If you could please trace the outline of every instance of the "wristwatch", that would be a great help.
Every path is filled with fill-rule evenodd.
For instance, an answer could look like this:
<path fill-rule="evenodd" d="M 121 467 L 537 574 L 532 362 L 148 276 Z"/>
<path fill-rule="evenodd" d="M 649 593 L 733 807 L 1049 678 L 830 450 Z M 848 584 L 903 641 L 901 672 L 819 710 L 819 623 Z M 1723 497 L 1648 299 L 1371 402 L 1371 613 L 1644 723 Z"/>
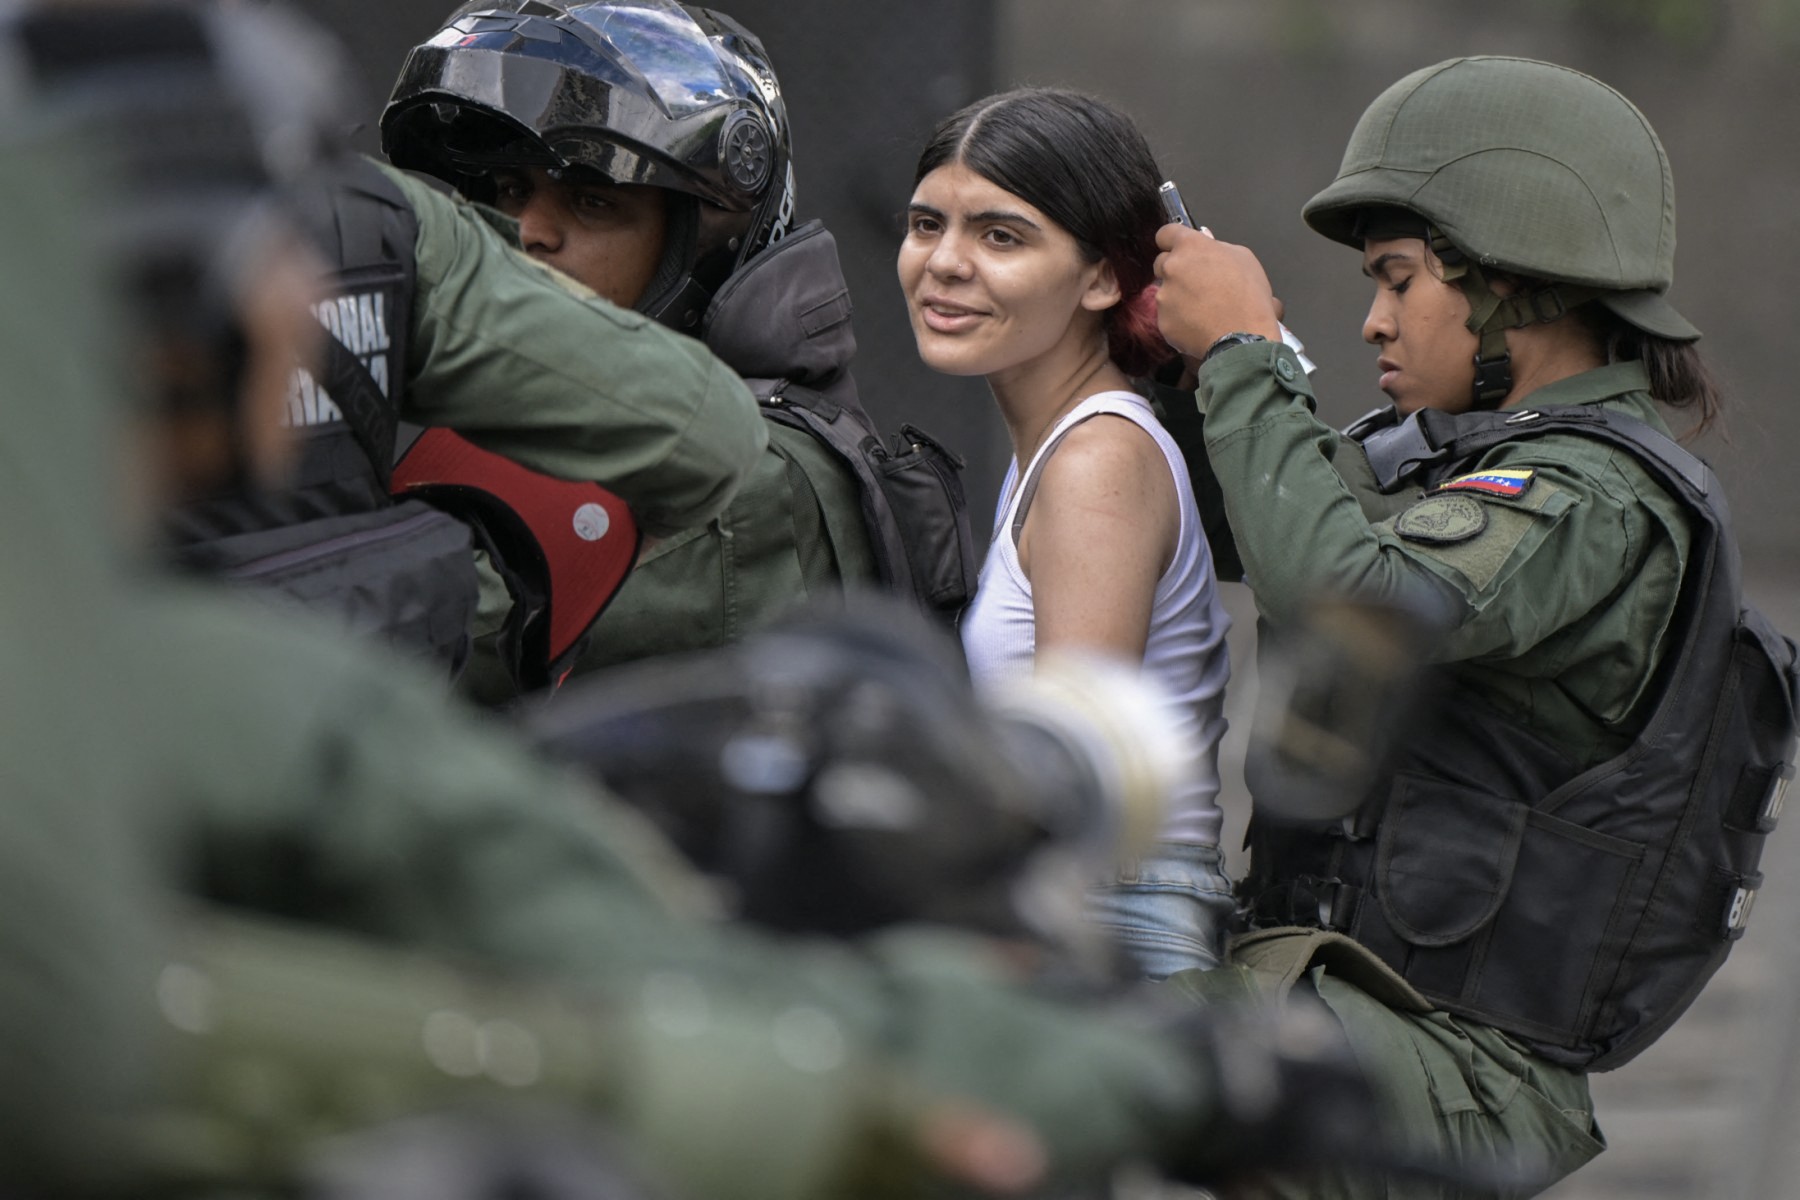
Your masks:
<path fill-rule="evenodd" d="M 1262 335 L 1248 332 L 1231 332 L 1222 336 L 1212 343 L 1200 360 L 1202 365 L 1223 350 L 1236 345 L 1267 342 L 1269 339 Z"/>

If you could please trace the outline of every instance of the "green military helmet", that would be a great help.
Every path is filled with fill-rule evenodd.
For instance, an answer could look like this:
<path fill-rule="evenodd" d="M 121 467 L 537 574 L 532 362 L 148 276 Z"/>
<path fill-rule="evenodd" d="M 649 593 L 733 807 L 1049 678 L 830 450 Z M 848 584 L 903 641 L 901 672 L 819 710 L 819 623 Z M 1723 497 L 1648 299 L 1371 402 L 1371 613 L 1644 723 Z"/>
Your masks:
<path fill-rule="evenodd" d="M 1336 241 L 1361 248 L 1363 215 L 1372 208 L 1403 209 L 1425 219 L 1437 234 L 1481 267 L 1563 284 L 1567 306 L 1593 298 L 1630 324 L 1658 337 L 1685 342 L 1701 336 L 1663 297 L 1674 277 L 1675 213 L 1671 168 L 1660 141 L 1642 113 L 1618 92 L 1583 73 L 1548 63 L 1509 57 L 1458 58 L 1414 72 L 1387 89 L 1364 113 L 1352 134 L 1335 181 L 1307 202 L 1302 216 L 1313 229 Z M 1552 302 L 1543 316 L 1559 315 L 1563 302 Z"/>

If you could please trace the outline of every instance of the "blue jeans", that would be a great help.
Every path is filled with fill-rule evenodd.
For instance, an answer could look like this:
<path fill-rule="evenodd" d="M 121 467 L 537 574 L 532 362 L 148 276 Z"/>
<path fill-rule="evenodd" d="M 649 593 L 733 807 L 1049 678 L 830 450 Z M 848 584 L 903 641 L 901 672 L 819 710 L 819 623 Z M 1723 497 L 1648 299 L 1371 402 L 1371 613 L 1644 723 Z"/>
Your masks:
<path fill-rule="evenodd" d="M 1087 919 L 1107 930 L 1147 978 L 1158 981 L 1183 970 L 1216 968 L 1223 961 L 1225 935 L 1233 909 L 1230 882 L 1224 871 L 1221 851 L 1215 846 L 1157 841 L 1143 857 L 1123 863 L 1115 881 L 1090 888 L 1087 897 Z"/>

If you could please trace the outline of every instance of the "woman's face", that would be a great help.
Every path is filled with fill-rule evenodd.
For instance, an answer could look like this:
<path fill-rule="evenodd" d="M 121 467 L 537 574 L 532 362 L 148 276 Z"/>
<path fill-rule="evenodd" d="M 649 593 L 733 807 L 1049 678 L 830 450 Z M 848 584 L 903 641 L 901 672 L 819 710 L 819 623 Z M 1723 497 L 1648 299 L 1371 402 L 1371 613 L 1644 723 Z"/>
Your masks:
<path fill-rule="evenodd" d="M 1402 415 L 1429 407 L 1457 413 L 1471 408 L 1475 358 L 1480 339 L 1465 327 L 1471 308 L 1461 288 L 1440 278 L 1441 266 L 1422 238 L 1369 239 L 1365 244 L 1364 273 L 1375 281 L 1376 293 L 1362 329 L 1364 340 L 1378 348 L 1379 389 L 1388 395 Z"/>
<path fill-rule="evenodd" d="M 1107 264 L 1086 262 L 1073 236 L 1032 205 L 961 164 L 951 163 L 933 170 L 919 182 L 908 209 L 906 234 L 898 256 L 898 271 L 921 358 L 934 369 L 952 375 L 994 375 L 1036 362 L 1075 338 L 1084 343 L 1100 330 L 1100 313 L 1119 301 L 1119 289 Z"/>

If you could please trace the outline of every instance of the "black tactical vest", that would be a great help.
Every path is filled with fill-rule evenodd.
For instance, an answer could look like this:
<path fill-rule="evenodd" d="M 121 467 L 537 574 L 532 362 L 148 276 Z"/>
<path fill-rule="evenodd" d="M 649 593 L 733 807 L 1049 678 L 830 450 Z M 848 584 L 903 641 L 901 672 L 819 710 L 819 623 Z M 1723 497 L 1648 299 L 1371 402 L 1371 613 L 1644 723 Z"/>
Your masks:
<path fill-rule="evenodd" d="M 1799 678 L 1794 644 L 1741 602 L 1738 556 L 1721 487 L 1702 462 L 1645 424 L 1594 406 L 1454 415 L 1429 411 L 1368 434 L 1363 443 L 1382 486 L 1440 483 L 1501 442 L 1555 433 L 1597 438 L 1628 452 L 1692 513 L 1694 537 L 1666 652 L 1652 685 L 1650 717 L 1632 746 L 1614 758 L 1584 771 L 1525 729 L 1462 695 L 1426 706 L 1374 794 L 1343 822 L 1300 824 L 1257 816 L 1252 828 L 1252 872 L 1241 888 L 1242 914 L 1253 928 L 1300 925 L 1341 931 L 1371 950 L 1439 1007 L 1509 1032 L 1551 1061 L 1591 1070 L 1615 1068 L 1645 1048 L 1685 1010 L 1743 932 L 1759 884 L 1758 859 L 1791 777 Z"/>
<path fill-rule="evenodd" d="M 319 371 L 296 370 L 286 417 L 301 445 L 291 483 L 279 491 L 229 495 L 189 505 L 169 523 L 177 560 L 185 566 L 343 618 L 355 632 L 372 634 L 457 670 L 466 656 L 477 591 L 469 529 L 420 501 L 393 502 L 386 487 L 395 449 L 399 389 L 404 383 L 415 279 L 416 218 L 402 193 L 374 164 L 359 158 L 342 173 L 315 182 L 301 198 L 301 216 L 335 270 L 316 313 L 329 335 Z"/>
<path fill-rule="evenodd" d="M 926 613 L 953 625 L 974 594 L 979 571 L 961 481 L 963 460 L 914 425 L 904 424 L 891 446 L 884 443 L 867 414 L 855 401 L 841 402 L 816 391 L 784 380 L 747 380 L 768 420 L 807 432 L 842 460 L 858 483 L 864 521 L 881 583 L 895 594 L 912 597 Z"/>

